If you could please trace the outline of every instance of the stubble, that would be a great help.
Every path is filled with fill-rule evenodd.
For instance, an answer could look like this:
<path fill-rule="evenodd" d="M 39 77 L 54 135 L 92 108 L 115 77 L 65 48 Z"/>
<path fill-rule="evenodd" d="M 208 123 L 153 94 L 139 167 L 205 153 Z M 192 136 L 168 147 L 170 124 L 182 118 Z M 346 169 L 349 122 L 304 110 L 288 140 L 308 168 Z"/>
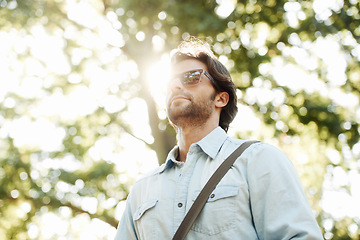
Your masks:
<path fill-rule="evenodd" d="M 189 126 L 194 127 L 203 125 L 206 120 L 210 118 L 211 115 L 214 110 L 213 108 L 213 104 L 215 97 L 215 93 L 207 99 L 203 99 L 200 101 L 194 101 L 192 97 L 189 98 L 188 103 L 179 104 L 175 104 L 171 103 L 167 110 L 169 119 L 174 125 L 178 127 L 182 127 Z"/>

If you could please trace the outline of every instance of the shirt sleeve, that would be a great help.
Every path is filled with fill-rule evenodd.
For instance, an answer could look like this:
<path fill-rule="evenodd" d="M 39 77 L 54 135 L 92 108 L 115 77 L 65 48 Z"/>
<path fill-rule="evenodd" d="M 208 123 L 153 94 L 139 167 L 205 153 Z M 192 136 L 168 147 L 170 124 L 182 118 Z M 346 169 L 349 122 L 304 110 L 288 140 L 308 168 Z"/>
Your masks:
<path fill-rule="evenodd" d="M 304 192 L 298 176 L 293 165 L 288 157 L 278 149 L 267 144 L 260 144 L 254 147 L 254 151 L 251 151 L 248 162 L 248 178 L 250 197 L 250 201 L 254 224 L 258 235 L 259 239 L 266 240 L 295 239 L 318 240 L 323 238 L 310 206 Z"/>
<path fill-rule="evenodd" d="M 131 209 L 131 192 L 127 199 L 126 203 L 126 207 L 123 214 L 117 229 L 115 240 L 136 240 L 138 239 L 135 228 Z"/>

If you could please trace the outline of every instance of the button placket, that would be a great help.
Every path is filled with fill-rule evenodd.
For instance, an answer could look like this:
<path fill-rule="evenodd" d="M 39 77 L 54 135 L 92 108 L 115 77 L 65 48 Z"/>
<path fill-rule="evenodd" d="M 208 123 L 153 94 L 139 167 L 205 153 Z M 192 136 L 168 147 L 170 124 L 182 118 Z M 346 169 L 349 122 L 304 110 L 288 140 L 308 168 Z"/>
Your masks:
<path fill-rule="evenodd" d="M 189 186 L 192 174 L 194 170 L 194 166 L 196 162 L 196 153 L 191 155 L 190 150 L 187 156 L 186 163 L 182 168 L 178 175 L 176 187 L 176 193 L 174 205 L 174 221 L 176 224 L 180 224 L 186 214 L 187 194 L 188 194 L 187 190 Z"/>

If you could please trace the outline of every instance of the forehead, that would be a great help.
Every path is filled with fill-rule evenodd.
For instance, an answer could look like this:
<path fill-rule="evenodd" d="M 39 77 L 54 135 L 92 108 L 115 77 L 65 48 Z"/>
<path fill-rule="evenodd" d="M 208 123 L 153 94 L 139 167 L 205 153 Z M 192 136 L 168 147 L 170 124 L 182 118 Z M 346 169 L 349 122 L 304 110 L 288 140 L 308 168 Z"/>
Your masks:
<path fill-rule="evenodd" d="M 207 71 L 207 69 L 206 65 L 202 62 L 198 60 L 194 59 L 188 59 L 181 61 L 173 65 L 171 70 L 173 74 L 180 73 L 196 69 L 203 69 Z"/>

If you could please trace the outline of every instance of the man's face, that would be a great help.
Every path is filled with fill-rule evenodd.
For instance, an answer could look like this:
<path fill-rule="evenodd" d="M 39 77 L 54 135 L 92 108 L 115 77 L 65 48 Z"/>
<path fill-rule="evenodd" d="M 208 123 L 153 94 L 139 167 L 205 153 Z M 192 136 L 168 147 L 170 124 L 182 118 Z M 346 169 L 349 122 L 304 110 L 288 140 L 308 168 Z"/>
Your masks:
<path fill-rule="evenodd" d="M 178 127 L 183 127 L 188 125 L 195 126 L 201 126 L 214 112 L 215 107 L 214 104 L 215 90 L 211 83 L 211 81 L 202 73 L 200 77 L 200 81 L 195 85 L 183 85 L 178 77 L 170 79 L 167 90 L 167 111 L 170 121 Z M 208 71 L 205 64 L 195 59 L 187 59 L 176 64 L 172 70 L 172 76 L 182 76 L 183 73 L 197 69 L 201 69 Z"/>

